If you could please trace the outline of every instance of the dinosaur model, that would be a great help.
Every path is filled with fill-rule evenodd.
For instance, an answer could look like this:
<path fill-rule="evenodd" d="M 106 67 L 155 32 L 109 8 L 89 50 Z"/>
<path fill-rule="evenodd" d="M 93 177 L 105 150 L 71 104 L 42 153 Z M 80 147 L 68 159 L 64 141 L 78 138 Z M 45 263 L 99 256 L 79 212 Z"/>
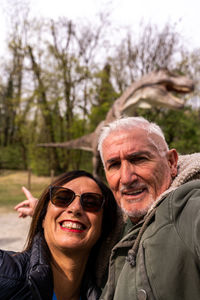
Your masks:
<path fill-rule="evenodd" d="M 106 116 L 105 120 L 99 123 L 94 132 L 88 134 L 76 139 L 61 143 L 52 143 L 40 144 L 37 146 L 46 147 L 56 147 L 72 149 L 80 149 L 93 152 L 93 174 L 98 177 L 101 164 L 99 154 L 97 150 L 97 146 L 98 138 L 101 128 L 108 123 L 118 118 L 123 115 L 133 116 L 136 107 L 146 108 L 148 109 L 154 106 L 165 107 L 171 109 L 180 109 L 184 107 L 184 100 L 183 100 L 172 94 L 173 93 L 188 93 L 194 90 L 194 86 L 193 81 L 184 76 L 179 76 L 172 74 L 168 71 L 164 70 L 159 70 L 161 71 L 151 73 L 141 78 L 140 80 L 135 82 L 125 90 L 123 94 L 115 101 Z"/>

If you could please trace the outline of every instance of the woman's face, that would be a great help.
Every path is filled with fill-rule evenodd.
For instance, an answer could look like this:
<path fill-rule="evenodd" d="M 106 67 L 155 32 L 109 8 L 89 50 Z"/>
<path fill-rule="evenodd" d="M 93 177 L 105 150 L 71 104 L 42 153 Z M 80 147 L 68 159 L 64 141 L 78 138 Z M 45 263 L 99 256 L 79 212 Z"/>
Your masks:
<path fill-rule="evenodd" d="M 88 253 L 100 237 L 101 233 L 102 221 L 103 213 L 103 209 L 97 212 L 89 212 L 84 210 L 81 205 L 79 196 L 76 196 L 72 203 L 64 208 L 58 207 L 53 204 L 49 202 L 46 215 L 43 221 L 43 226 L 45 239 L 50 249 L 51 253 L 56 250 L 65 251 L 72 251 L 73 254 L 75 250 L 82 251 Z M 68 188 L 72 190 L 79 195 L 90 192 L 102 194 L 100 189 L 96 183 L 91 178 L 85 177 L 79 177 L 63 185 L 64 188 Z"/>

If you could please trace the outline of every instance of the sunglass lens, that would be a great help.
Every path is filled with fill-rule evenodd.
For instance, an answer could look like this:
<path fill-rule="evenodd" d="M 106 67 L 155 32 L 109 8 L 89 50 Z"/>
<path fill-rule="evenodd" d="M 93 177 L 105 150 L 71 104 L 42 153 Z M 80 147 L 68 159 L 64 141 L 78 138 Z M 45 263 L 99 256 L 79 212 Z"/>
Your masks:
<path fill-rule="evenodd" d="M 61 207 L 65 207 L 71 203 L 73 201 L 74 197 L 74 192 L 70 190 L 60 188 L 56 188 L 56 186 L 53 191 L 52 199 L 51 200 L 54 205 Z"/>
<path fill-rule="evenodd" d="M 101 208 L 103 204 L 103 199 L 102 195 L 93 193 L 84 193 L 86 194 L 82 194 L 82 204 L 84 209 L 88 211 L 99 211 Z"/>

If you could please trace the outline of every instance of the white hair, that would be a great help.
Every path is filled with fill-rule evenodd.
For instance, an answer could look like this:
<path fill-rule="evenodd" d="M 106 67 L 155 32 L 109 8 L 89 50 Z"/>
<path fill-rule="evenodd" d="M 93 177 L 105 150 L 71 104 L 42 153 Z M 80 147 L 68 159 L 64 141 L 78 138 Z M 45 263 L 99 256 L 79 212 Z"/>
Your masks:
<path fill-rule="evenodd" d="M 151 142 L 157 149 L 160 153 L 161 156 L 164 156 L 169 149 L 167 144 L 163 133 L 161 129 L 158 125 L 154 123 L 149 121 L 142 117 L 125 117 L 118 119 L 110 123 L 109 123 L 103 127 L 99 136 L 98 143 L 98 150 L 100 153 L 101 158 L 104 165 L 104 163 L 102 150 L 102 146 L 105 139 L 113 132 L 123 130 L 133 130 L 136 128 L 138 128 L 146 130 L 148 137 L 148 138 Z M 161 138 L 159 142 L 152 137 L 152 133 Z"/>

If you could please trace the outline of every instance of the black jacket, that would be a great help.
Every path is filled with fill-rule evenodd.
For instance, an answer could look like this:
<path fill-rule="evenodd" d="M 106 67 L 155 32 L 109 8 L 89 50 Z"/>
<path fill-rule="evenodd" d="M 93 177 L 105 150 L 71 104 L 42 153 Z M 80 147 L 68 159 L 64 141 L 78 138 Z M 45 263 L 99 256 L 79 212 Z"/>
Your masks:
<path fill-rule="evenodd" d="M 20 253 L 16 253 L 2 250 L 0 250 L 0 300 L 52 300 L 53 292 L 53 278 L 51 268 L 49 262 L 48 250 L 43 238 L 39 233 L 34 240 L 33 246 L 31 250 Z M 89 279 L 87 279 L 84 286 L 83 290 L 85 291 L 82 297 L 82 299 L 94 300 L 98 299 L 99 292 L 98 292 Z"/>
<path fill-rule="evenodd" d="M 41 235 L 36 235 L 33 246 L 31 250 L 20 253 L 17 253 L 0 250 L 0 300 L 26 300 L 31 299 L 44 300 L 51 300 L 53 293 L 53 280 L 51 268 L 48 262 L 48 257 L 45 244 Z"/>

